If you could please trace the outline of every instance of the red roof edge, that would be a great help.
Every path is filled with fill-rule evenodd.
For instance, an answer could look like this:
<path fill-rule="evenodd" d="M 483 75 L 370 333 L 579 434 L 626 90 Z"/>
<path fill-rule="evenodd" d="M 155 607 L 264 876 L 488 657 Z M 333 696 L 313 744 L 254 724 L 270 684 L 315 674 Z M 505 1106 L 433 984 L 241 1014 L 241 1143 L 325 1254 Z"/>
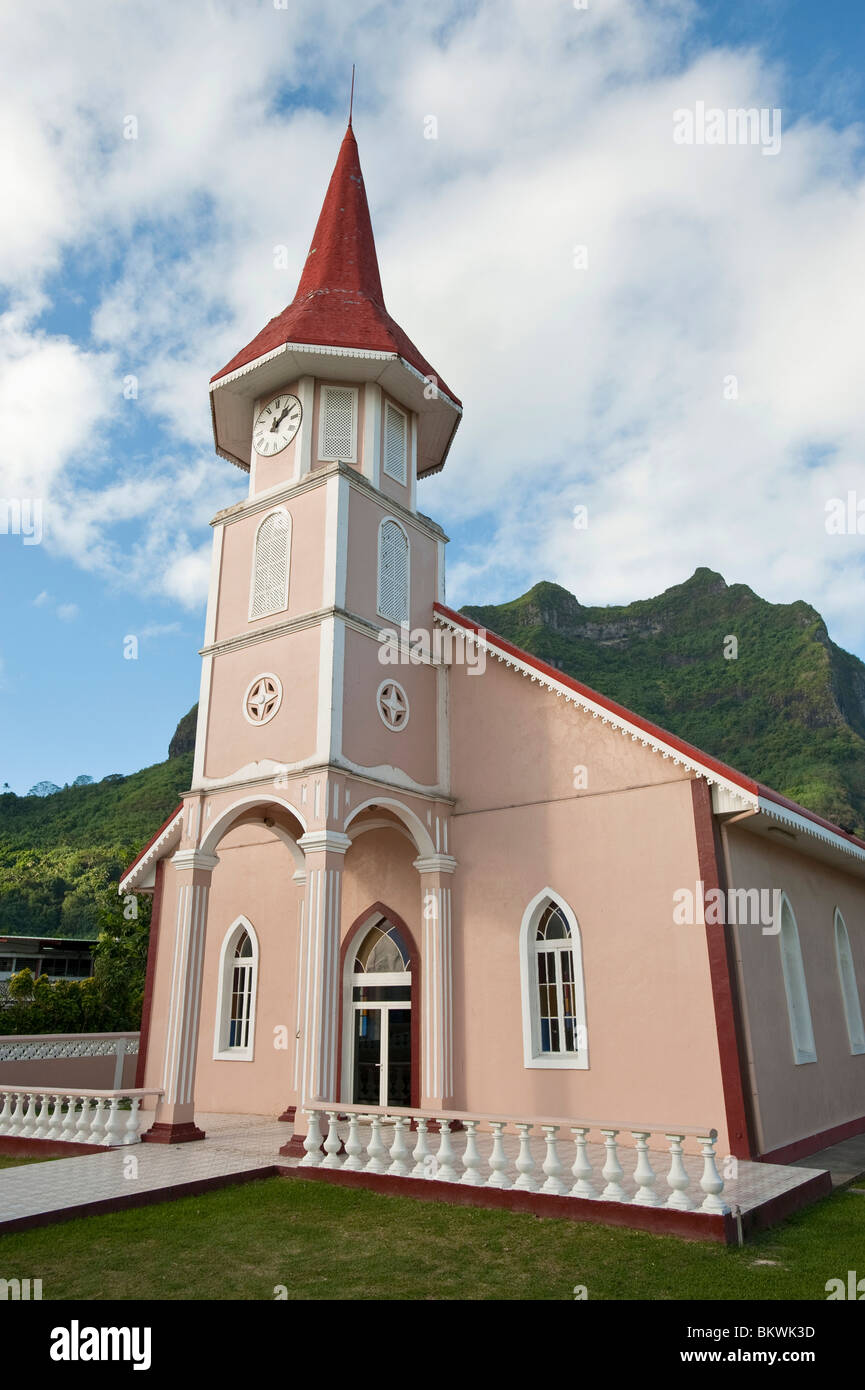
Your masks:
<path fill-rule="evenodd" d="M 721 775 L 758 797 L 762 797 L 798 814 L 832 832 L 855 846 L 865 850 L 865 841 L 764 784 L 758 782 L 608 698 L 478 624 L 466 616 L 436 601 L 433 610 L 467 629 L 486 636 L 497 647 L 543 674 L 578 693 L 699 763 L 708 770 Z"/>
<path fill-rule="evenodd" d="M 121 884 L 133 871 L 160 837 L 169 827 L 183 809 L 182 801 L 158 829 L 121 876 L 120 880 Z"/>

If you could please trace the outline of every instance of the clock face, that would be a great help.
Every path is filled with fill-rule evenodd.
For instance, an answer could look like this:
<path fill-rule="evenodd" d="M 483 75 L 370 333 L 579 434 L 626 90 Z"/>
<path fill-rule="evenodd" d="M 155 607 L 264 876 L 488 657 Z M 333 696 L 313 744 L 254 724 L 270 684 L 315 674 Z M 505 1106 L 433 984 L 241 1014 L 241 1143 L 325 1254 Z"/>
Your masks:
<path fill-rule="evenodd" d="M 260 456 L 269 457 L 281 452 L 291 441 L 296 434 L 301 421 L 302 411 L 300 400 L 293 394 L 285 394 L 276 397 L 265 406 L 256 419 L 253 431 L 253 441 L 256 451 Z"/>

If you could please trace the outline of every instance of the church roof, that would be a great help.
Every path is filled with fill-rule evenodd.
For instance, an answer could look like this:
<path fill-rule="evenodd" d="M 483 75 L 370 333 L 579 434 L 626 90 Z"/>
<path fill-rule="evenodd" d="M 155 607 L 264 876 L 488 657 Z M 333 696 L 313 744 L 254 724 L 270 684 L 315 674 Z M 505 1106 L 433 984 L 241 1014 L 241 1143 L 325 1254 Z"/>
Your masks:
<path fill-rule="evenodd" d="M 395 353 L 423 376 L 436 378 L 438 388 L 459 407 L 461 403 L 388 312 L 384 300 L 371 221 L 355 137 L 350 123 L 343 139 L 294 299 L 212 378 L 212 383 L 287 343 L 294 343 Z"/>

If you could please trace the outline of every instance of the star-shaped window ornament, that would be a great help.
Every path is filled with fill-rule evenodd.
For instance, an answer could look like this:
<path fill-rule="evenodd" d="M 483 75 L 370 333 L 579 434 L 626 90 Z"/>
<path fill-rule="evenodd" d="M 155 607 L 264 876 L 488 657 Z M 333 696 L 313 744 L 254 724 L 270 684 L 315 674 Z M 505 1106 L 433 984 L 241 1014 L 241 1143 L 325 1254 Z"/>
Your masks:
<path fill-rule="evenodd" d="M 380 686 L 377 695 L 377 705 L 380 716 L 386 727 L 393 731 L 399 731 L 406 726 L 409 716 L 409 703 L 405 690 L 396 681 L 387 681 Z"/>
<path fill-rule="evenodd" d="M 245 716 L 250 723 L 257 725 L 265 724 L 274 717 L 280 706 L 282 698 L 282 686 L 279 678 L 269 672 L 255 678 L 246 691 L 243 708 Z"/>

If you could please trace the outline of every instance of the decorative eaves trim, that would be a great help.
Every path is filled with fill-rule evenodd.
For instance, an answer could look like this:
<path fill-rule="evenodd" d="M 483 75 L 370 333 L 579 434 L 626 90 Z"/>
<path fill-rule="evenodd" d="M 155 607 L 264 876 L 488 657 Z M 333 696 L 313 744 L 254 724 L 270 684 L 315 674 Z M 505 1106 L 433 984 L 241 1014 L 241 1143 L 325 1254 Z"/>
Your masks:
<path fill-rule="evenodd" d="M 210 393 L 240 378 L 284 353 L 291 352 L 340 357 L 358 358 L 364 360 L 398 362 L 421 383 L 427 381 L 422 373 L 397 352 L 338 346 L 287 342 L 254 359 L 231 372 L 212 379 L 209 387 Z M 462 409 L 449 395 L 437 385 L 437 399 L 443 400 L 461 417 Z"/>
<path fill-rule="evenodd" d="M 169 848 L 182 837 L 183 819 L 182 806 L 165 824 L 118 883 L 118 894 L 133 890 L 157 860 L 163 857 Z"/>
<path fill-rule="evenodd" d="M 865 864 L 865 848 L 829 827 L 767 797 L 761 796 L 757 799 L 759 811 L 789 827 L 818 839 L 838 850 L 850 855 L 861 864 Z"/>

